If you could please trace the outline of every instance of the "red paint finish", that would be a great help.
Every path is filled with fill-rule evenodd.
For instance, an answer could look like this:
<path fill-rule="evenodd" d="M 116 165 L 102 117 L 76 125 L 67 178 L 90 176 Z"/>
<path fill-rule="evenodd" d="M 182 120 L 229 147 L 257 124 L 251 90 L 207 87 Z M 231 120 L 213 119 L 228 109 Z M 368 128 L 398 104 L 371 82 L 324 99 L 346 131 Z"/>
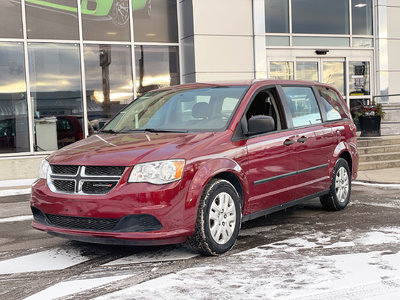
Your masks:
<path fill-rule="evenodd" d="M 353 180 L 357 177 L 358 161 L 357 143 L 354 123 L 348 119 L 295 129 L 286 127 L 285 99 L 281 99 L 280 108 L 282 112 L 282 130 L 251 136 L 240 136 L 241 120 L 254 96 L 261 88 L 269 88 L 283 84 L 312 86 L 314 83 L 290 81 L 257 81 L 253 83 L 240 83 L 249 87 L 226 130 L 217 132 L 161 133 L 140 132 L 119 134 L 99 134 L 65 147 L 49 156 L 47 160 L 52 164 L 91 166 L 123 166 L 127 167 L 118 185 L 111 191 L 104 195 L 61 194 L 52 192 L 44 179 L 37 181 L 32 188 L 31 205 L 46 214 L 79 217 L 102 218 L 120 218 L 128 215 L 145 214 L 152 215 L 161 222 L 162 228 L 156 231 L 142 232 L 126 232 L 75 230 L 46 225 L 34 220 L 33 227 L 40 230 L 80 237 L 98 237 L 125 240 L 140 241 L 146 244 L 163 244 L 183 242 L 186 238 L 194 233 L 200 198 L 207 183 L 214 177 L 235 178 L 235 184 L 241 197 L 243 216 L 263 210 L 328 189 L 336 160 L 343 155 L 351 157 L 352 173 Z M 130 173 L 135 164 L 168 159 L 184 159 L 186 163 L 181 180 L 163 185 L 156 185 L 148 183 L 127 183 Z M 194 84 L 175 87 L 173 89 L 220 86 L 212 84 Z M 323 165 L 324 167 L 297 174 L 297 172 Z M 306 142 L 299 142 L 300 138 L 306 138 Z M 237 85 L 236 82 L 222 85 Z M 285 141 L 294 141 L 287 145 Z"/>

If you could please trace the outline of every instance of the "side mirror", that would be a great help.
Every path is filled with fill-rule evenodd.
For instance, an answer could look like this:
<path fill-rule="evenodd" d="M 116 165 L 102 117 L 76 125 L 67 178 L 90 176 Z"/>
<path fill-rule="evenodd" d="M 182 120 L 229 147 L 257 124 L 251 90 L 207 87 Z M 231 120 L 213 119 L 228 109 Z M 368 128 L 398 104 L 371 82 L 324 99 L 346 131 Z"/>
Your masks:
<path fill-rule="evenodd" d="M 261 115 L 251 117 L 248 121 L 248 131 L 246 135 L 252 135 L 256 134 L 263 133 L 275 130 L 275 122 L 273 118 L 269 116 Z"/>

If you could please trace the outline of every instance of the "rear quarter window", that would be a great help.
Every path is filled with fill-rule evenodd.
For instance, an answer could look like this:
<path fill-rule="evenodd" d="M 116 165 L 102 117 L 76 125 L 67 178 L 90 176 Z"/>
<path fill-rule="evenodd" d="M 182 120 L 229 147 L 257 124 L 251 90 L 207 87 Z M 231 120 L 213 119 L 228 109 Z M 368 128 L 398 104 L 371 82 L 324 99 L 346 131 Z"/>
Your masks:
<path fill-rule="evenodd" d="M 323 104 L 327 115 L 327 121 L 340 120 L 348 117 L 346 110 L 342 101 L 335 91 L 329 88 L 317 86 L 317 91 L 318 89 Z"/>

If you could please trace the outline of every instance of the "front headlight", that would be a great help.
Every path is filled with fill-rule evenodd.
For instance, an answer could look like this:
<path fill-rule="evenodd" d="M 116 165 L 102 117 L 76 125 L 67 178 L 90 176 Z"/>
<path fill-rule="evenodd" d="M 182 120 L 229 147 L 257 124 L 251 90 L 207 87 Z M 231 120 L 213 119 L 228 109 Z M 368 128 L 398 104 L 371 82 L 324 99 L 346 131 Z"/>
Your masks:
<path fill-rule="evenodd" d="M 47 177 L 47 176 L 49 169 L 50 165 L 48 161 L 45 159 L 41 162 L 39 170 L 39 178 L 46 179 Z"/>
<path fill-rule="evenodd" d="M 183 171 L 185 164 L 185 160 L 167 160 L 163 161 L 159 161 L 139 164 L 135 165 L 129 177 L 128 182 L 146 182 L 154 184 L 164 184 L 176 181 L 181 179 Z"/>

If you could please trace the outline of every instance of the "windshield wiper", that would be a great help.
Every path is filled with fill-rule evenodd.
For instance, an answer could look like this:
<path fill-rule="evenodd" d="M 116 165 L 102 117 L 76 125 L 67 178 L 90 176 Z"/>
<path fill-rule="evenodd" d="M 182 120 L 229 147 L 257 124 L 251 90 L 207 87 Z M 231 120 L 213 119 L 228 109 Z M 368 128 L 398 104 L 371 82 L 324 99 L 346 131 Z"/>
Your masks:
<path fill-rule="evenodd" d="M 150 128 L 147 128 L 143 129 L 144 131 L 151 132 L 162 132 L 179 133 L 186 133 L 189 131 L 187 130 L 168 130 L 158 129 Z"/>
<path fill-rule="evenodd" d="M 101 130 L 100 133 L 110 133 L 115 134 L 119 133 L 119 131 L 111 130 L 113 129 L 109 129 L 107 130 Z"/>

